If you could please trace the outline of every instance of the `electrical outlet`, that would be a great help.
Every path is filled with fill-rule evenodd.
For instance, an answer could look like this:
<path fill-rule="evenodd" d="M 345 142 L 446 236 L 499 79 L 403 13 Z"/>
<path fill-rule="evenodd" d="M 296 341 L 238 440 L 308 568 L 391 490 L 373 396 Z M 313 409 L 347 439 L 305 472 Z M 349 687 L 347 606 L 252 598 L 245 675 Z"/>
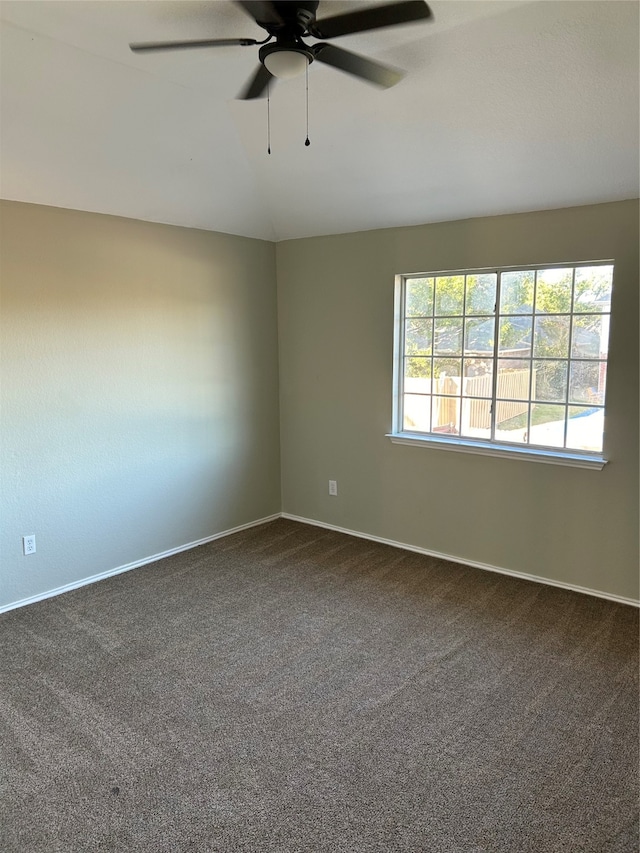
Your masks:
<path fill-rule="evenodd" d="M 333 496 L 337 496 L 338 493 L 337 488 L 337 481 L 333 480 L 329 480 L 329 495 Z"/>
<path fill-rule="evenodd" d="M 36 539 L 35 534 L 31 534 L 33 535 L 22 536 L 23 546 L 23 551 L 24 555 L 28 555 L 36 553 Z"/>

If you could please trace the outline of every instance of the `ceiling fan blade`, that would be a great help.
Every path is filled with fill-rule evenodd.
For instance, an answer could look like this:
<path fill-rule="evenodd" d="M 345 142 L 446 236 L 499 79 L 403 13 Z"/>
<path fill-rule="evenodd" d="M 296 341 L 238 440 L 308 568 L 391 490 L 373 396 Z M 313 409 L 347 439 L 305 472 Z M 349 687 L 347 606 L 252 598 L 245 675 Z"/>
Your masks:
<path fill-rule="evenodd" d="M 260 2 L 260 0 L 236 0 L 236 4 L 243 8 L 259 25 L 267 24 L 272 25 L 282 25 L 284 22 L 273 2 Z"/>
<path fill-rule="evenodd" d="M 237 98 L 241 100 L 248 100 L 258 98 L 266 94 L 267 88 L 270 82 L 275 79 L 261 62 L 254 75 L 249 81 L 242 92 Z"/>
<path fill-rule="evenodd" d="M 184 41 L 161 42 L 133 43 L 129 45 L 130 49 L 134 52 L 138 53 L 181 49 L 198 48 L 229 46 L 246 46 L 260 44 L 256 40 L 242 38 L 240 39 L 211 39 Z"/>
<path fill-rule="evenodd" d="M 309 29 L 310 34 L 317 38 L 333 38 L 339 36 L 432 18 L 432 11 L 424 0 L 404 0 L 404 2 L 395 3 L 337 15 L 315 22 Z"/>
<path fill-rule="evenodd" d="M 351 74 L 386 88 L 393 86 L 403 78 L 404 74 L 399 70 L 334 46 L 322 43 L 312 47 L 315 59 Z"/>

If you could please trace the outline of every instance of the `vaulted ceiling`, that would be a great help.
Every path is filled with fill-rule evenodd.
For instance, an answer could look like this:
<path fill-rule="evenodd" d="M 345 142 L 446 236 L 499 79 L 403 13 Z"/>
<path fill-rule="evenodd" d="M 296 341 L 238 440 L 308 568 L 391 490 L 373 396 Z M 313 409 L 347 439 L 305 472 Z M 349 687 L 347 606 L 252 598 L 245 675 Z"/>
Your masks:
<path fill-rule="evenodd" d="M 639 4 L 634 0 L 543 0 L 539 2 L 429 0 L 436 20 L 343 37 L 340 46 L 404 69 L 408 74 L 396 87 L 382 90 L 316 62 L 309 68 L 309 147 L 305 147 L 305 76 L 278 82 L 271 95 L 271 154 L 267 154 L 267 102 L 234 100 L 257 65 L 257 47 L 231 47 L 141 55 L 131 53 L 128 42 L 237 36 L 261 39 L 265 34 L 234 2 L 204 1 L 2 0 L 0 192 L 4 198 L 125 216 L 273 240 L 615 200 L 639 195 Z M 321 1 L 318 18 L 374 3 Z"/>

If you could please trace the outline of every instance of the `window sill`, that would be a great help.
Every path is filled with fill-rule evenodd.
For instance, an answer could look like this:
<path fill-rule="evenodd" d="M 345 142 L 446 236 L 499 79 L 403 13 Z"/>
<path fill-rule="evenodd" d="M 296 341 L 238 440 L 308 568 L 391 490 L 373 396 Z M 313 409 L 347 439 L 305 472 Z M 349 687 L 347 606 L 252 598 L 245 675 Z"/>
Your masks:
<path fill-rule="evenodd" d="M 433 436 L 427 436 L 406 432 L 386 434 L 393 444 L 409 445 L 435 449 L 475 454 L 574 467 L 601 470 L 607 462 L 601 455 L 588 456 L 566 452 L 557 452 L 551 449 L 526 448 L 504 444 L 487 444 L 468 439 L 446 439 Z"/>

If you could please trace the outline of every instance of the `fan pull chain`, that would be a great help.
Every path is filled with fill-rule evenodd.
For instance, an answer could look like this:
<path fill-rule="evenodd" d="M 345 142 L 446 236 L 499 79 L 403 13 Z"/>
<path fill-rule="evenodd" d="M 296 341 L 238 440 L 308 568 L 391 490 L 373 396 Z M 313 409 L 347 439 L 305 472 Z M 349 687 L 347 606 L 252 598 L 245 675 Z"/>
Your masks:
<path fill-rule="evenodd" d="M 267 113 L 268 135 L 268 154 L 271 155 L 270 134 L 270 80 L 267 84 Z"/>
<path fill-rule="evenodd" d="M 306 133 L 305 146 L 310 146 L 309 133 L 309 94 L 308 77 L 309 63 L 307 60 L 306 69 Z"/>

